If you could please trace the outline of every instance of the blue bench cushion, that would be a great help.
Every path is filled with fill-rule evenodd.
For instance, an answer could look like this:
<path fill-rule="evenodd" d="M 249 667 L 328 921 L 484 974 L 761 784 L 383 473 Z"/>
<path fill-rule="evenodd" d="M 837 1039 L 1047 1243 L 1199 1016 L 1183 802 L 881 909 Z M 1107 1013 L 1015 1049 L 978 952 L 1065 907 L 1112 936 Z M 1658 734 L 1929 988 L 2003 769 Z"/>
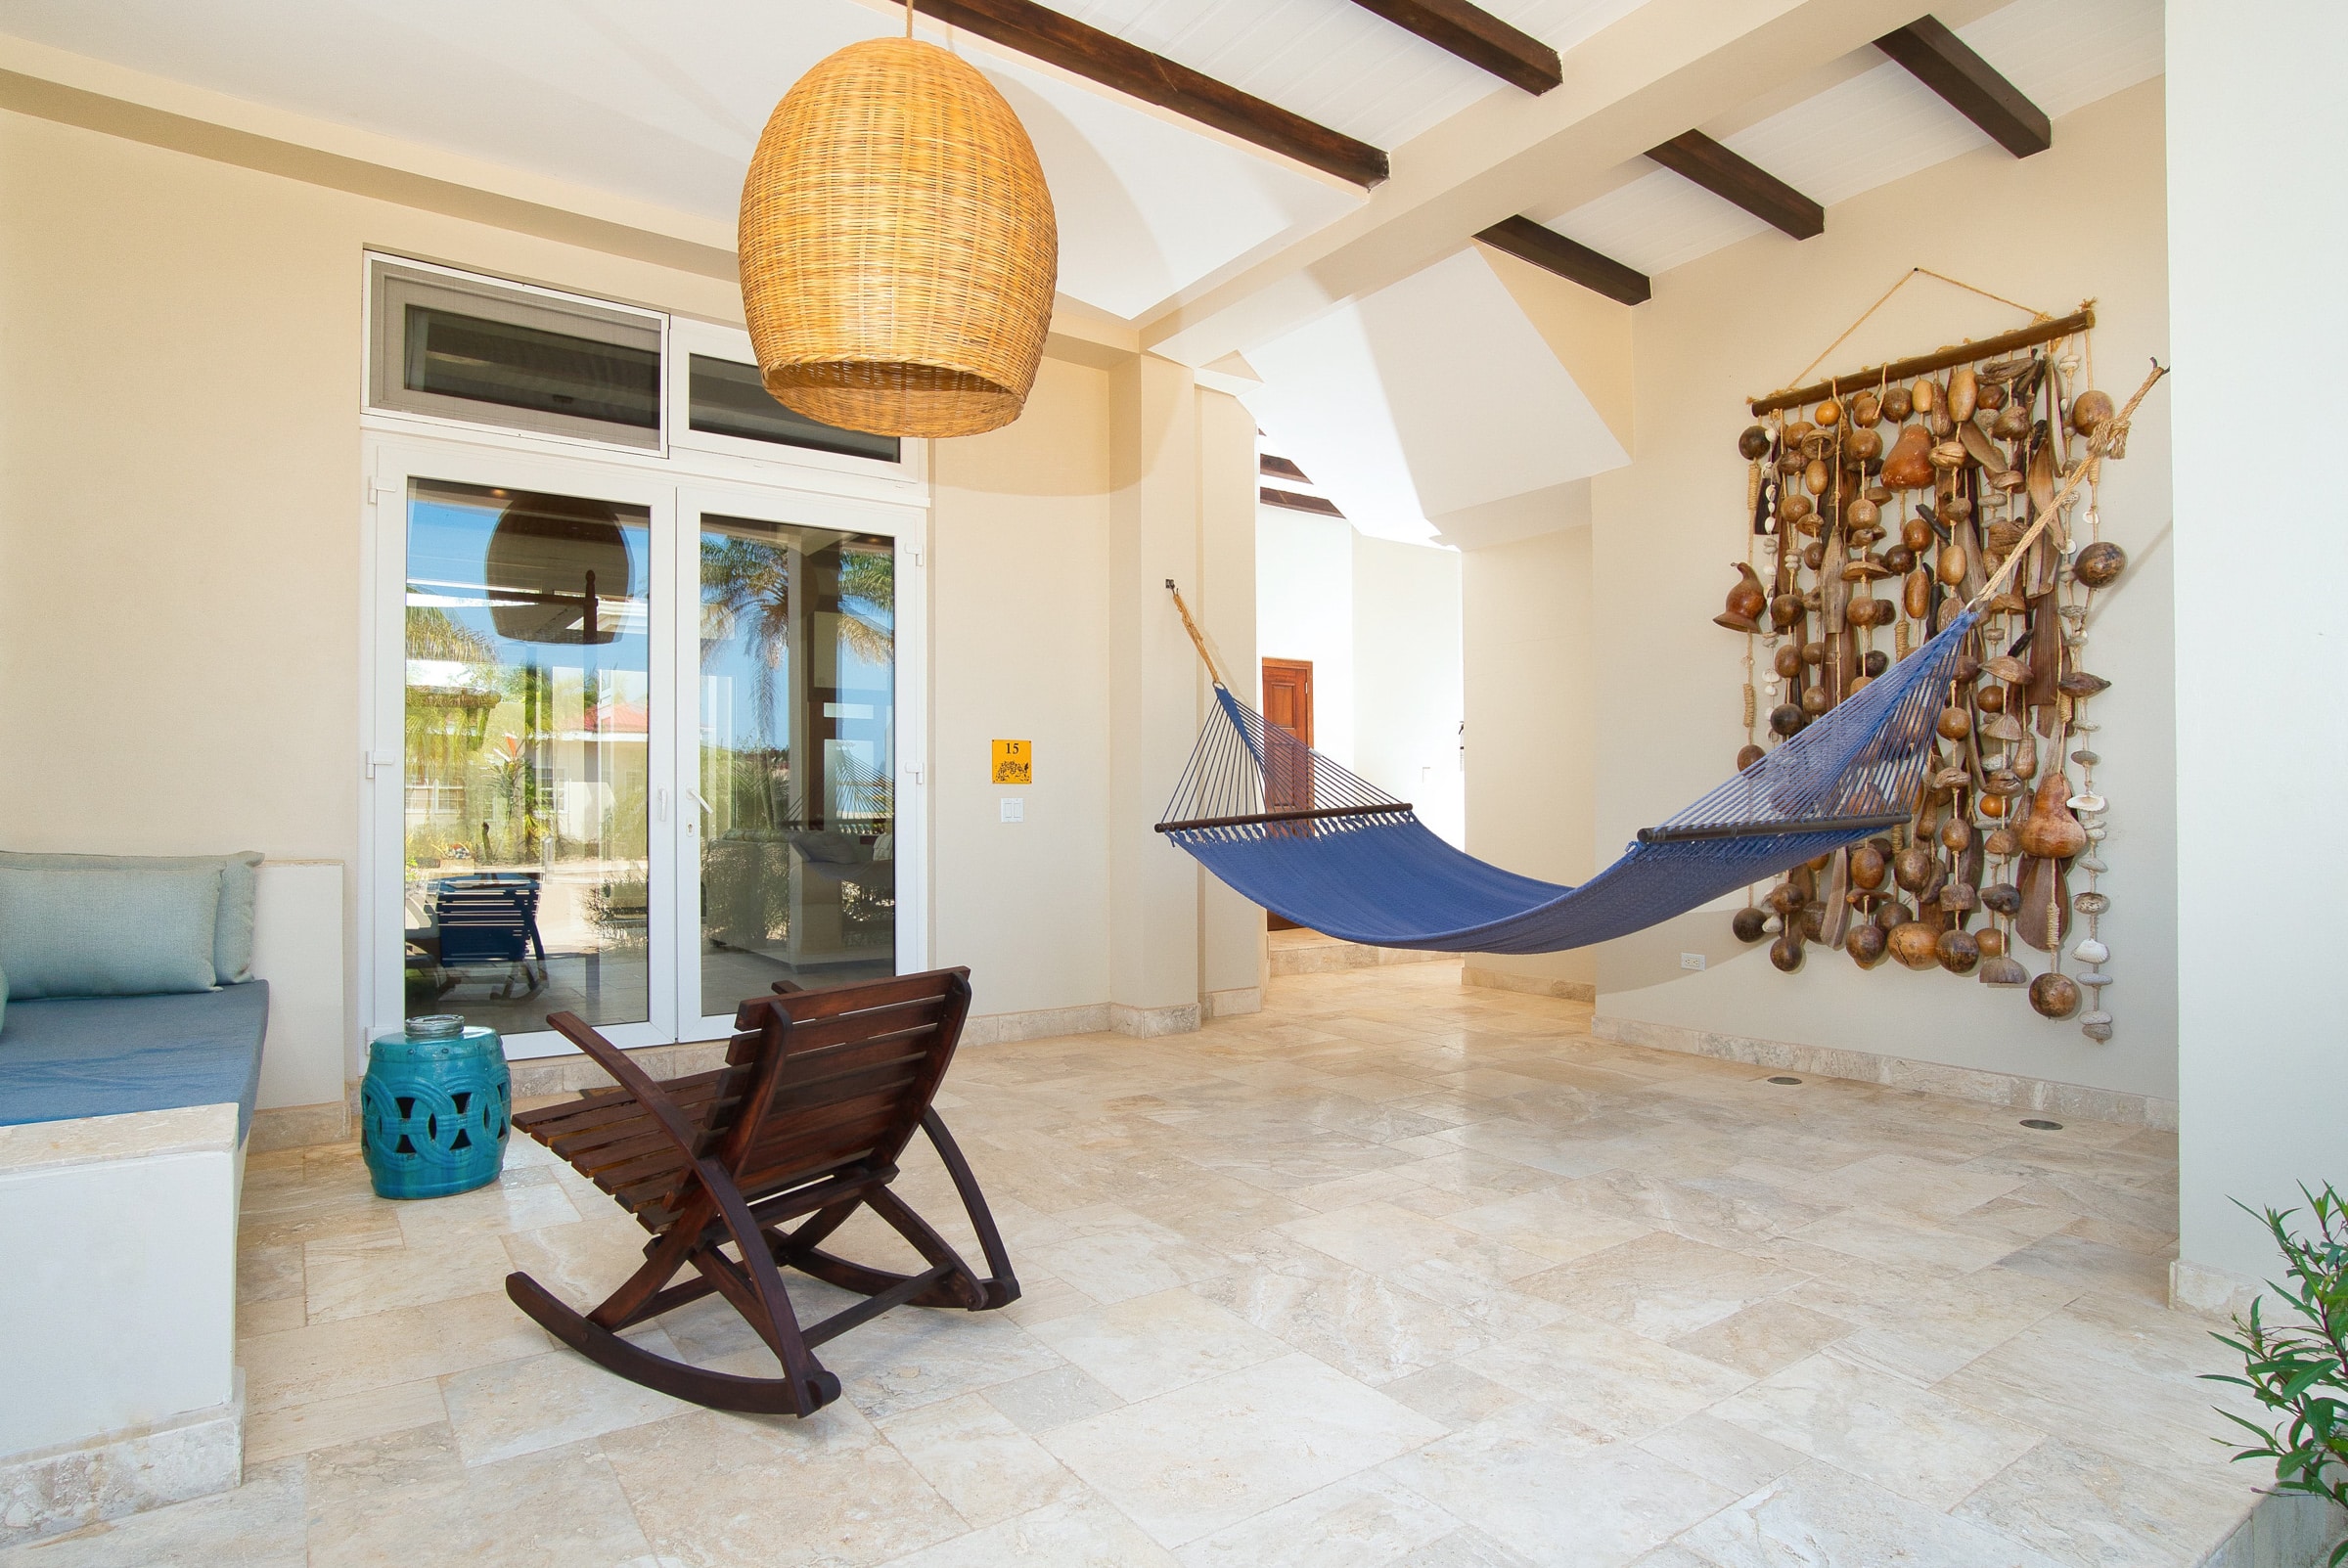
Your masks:
<path fill-rule="evenodd" d="M 248 1130 L 255 1101 L 268 1006 L 268 983 L 255 980 L 202 993 L 132 997 L 21 1000 L 8 1007 L 0 1033 L 0 1126 L 236 1101 L 241 1139 Z"/>

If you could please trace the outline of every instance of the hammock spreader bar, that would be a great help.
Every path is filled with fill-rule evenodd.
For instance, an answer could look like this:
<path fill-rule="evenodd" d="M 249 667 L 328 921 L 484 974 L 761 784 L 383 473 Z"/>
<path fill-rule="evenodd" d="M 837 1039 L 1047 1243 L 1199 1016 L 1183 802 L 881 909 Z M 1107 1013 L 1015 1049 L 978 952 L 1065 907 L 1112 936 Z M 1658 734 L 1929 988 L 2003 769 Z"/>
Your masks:
<path fill-rule="evenodd" d="M 1565 950 L 1626 935 L 1912 819 L 1952 669 L 1978 619 L 1968 608 L 1939 634 L 1757 762 L 1662 823 L 1643 830 L 1616 862 L 1578 887 L 1548 883 L 1472 858 L 1431 832 L 1411 807 L 1268 723 L 1215 679 L 1215 703 L 1157 829 L 1246 898 L 1298 924 L 1343 940 L 1408 949 L 1523 954 Z"/>

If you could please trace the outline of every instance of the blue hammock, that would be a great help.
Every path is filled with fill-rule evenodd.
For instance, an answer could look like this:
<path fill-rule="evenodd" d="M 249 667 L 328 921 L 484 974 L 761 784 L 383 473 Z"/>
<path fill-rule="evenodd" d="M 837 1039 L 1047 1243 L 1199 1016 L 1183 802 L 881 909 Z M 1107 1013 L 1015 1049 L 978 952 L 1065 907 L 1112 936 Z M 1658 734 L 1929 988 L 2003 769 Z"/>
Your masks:
<path fill-rule="evenodd" d="M 1405 949 L 1521 954 L 1562 951 L 1624 936 L 1912 819 L 1952 670 L 1978 616 L 1967 610 L 1930 641 L 1732 780 L 1640 837 L 1609 867 L 1577 888 L 1541 881 L 1478 861 L 1434 835 L 1408 805 L 1305 746 L 1215 684 L 1215 702 L 1159 829 L 1240 894 L 1299 925 L 1347 941 Z"/>

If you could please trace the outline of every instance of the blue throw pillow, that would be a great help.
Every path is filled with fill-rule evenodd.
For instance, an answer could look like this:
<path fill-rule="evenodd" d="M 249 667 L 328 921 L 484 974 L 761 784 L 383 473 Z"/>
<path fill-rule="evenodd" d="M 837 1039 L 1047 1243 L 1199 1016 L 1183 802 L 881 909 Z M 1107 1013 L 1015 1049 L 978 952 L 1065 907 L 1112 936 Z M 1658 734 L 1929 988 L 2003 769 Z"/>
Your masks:
<path fill-rule="evenodd" d="M 0 970 L 14 999 L 142 995 L 209 991 L 217 982 L 212 961 L 222 874 L 216 863 L 203 870 L 157 871 L 35 869 L 0 866 Z"/>
<path fill-rule="evenodd" d="M 239 983 L 251 978 L 257 872 L 264 858 L 259 852 L 248 851 L 223 856 L 152 857 L 0 851 L 0 867 L 84 870 L 177 871 L 220 868 L 220 894 L 212 962 L 218 983 Z"/>

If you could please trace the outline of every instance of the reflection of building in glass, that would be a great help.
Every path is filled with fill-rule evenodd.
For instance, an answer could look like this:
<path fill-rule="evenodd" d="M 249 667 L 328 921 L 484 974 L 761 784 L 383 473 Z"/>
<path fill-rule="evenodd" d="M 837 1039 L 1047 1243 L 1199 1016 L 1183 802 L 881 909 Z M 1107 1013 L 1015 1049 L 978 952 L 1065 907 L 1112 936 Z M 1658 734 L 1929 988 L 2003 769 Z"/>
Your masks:
<path fill-rule="evenodd" d="M 454 1005 L 502 1027 L 536 1029 L 544 1012 L 565 1007 L 601 1023 L 649 1017 L 646 937 L 650 800 L 649 515 L 644 509 L 419 481 L 410 505 L 404 822 L 410 1011 Z"/>

